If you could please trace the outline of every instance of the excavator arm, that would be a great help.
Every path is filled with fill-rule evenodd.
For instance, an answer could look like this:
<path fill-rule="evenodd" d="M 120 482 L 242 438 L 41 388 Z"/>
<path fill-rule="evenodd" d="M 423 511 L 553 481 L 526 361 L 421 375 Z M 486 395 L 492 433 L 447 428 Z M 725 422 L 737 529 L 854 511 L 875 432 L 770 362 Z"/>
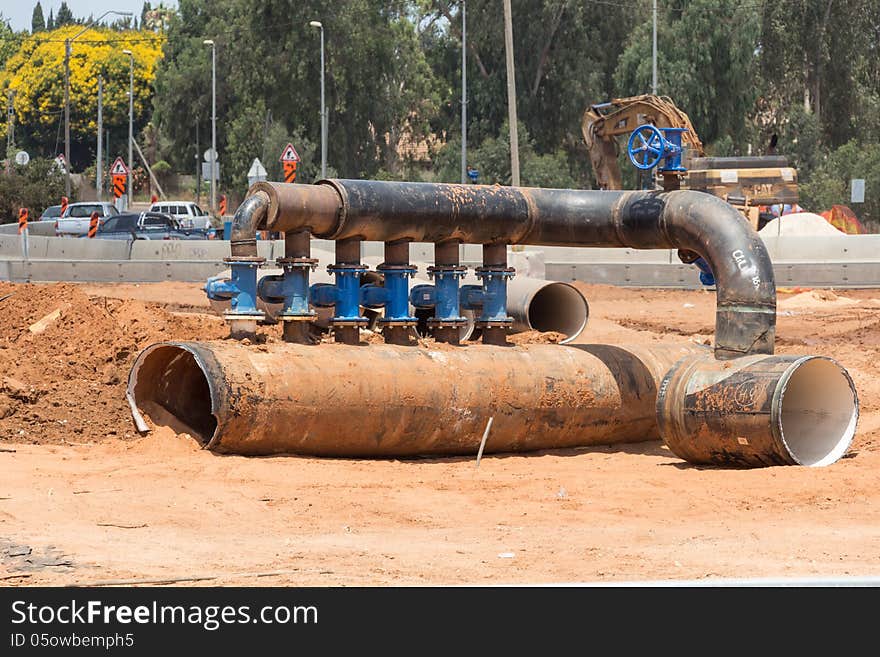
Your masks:
<path fill-rule="evenodd" d="M 687 129 L 682 135 L 682 145 L 689 149 L 692 156 L 703 157 L 703 146 L 687 114 L 677 108 L 669 97 L 646 94 L 627 98 L 614 99 L 610 102 L 592 105 L 585 111 L 582 122 L 582 134 L 588 149 L 594 174 L 600 189 L 622 189 L 622 177 L 617 161 L 618 147 L 615 137 L 622 135 L 628 135 L 639 126 L 649 123 L 661 128 L 671 127 Z"/>

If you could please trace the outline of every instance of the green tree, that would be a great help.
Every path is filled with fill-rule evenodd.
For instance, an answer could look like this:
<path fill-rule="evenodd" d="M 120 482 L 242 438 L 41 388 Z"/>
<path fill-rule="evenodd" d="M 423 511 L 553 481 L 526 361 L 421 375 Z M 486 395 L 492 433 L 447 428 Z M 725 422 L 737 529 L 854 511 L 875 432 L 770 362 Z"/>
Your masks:
<path fill-rule="evenodd" d="M 48 18 L 46 22 L 46 29 L 50 31 L 56 29 L 56 22 L 53 13 L 53 11 L 50 7 L 50 13 Z"/>
<path fill-rule="evenodd" d="M 856 213 L 863 222 L 870 225 L 876 231 L 880 226 L 880 164 L 880 143 L 863 144 L 853 140 L 829 153 L 819 165 L 807 181 L 800 184 L 800 204 L 811 211 L 818 212 L 828 209 L 835 204 L 847 205 Z M 853 178 L 865 179 L 865 204 L 850 204 L 850 185 Z"/>
<path fill-rule="evenodd" d="M 77 22 L 66 2 L 62 1 L 57 15 L 54 22 L 54 27 L 56 28 L 75 23 Z"/>
<path fill-rule="evenodd" d="M 38 1 L 35 6 L 32 14 L 31 31 L 33 33 L 44 31 L 46 27 L 43 11 L 40 2 Z"/>
<path fill-rule="evenodd" d="M 218 142 L 223 180 L 243 189 L 252 158 L 262 154 L 267 113 L 271 113 L 277 132 L 302 141 L 295 144 L 303 158 L 297 180 L 310 181 L 319 169 L 315 161 L 306 159 L 310 144 L 320 144 L 320 65 L 319 32 L 308 25 L 310 18 L 321 18 L 325 31 L 326 95 L 329 118 L 328 162 L 344 176 L 369 177 L 381 167 L 402 168 L 401 144 L 423 140 L 439 99 L 434 76 L 418 43 L 418 26 L 410 12 L 411 3 L 395 0 L 354 0 L 344 3 L 316 0 L 298 3 L 294 17 L 285 0 L 272 0 L 255 5 L 245 0 L 180 0 L 179 13 L 171 22 L 164 60 L 157 77 L 156 118 L 161 131 L 168 136 L 173 151 L 167 154 L 177 166 L 187 168 L 196 115 L 209 127 L 211 100 L 210 48 L 202 44 L 203 38 L 213 38 L 217 47 L 217 94 Z"/>
<path fill-rule="evenodd" d="M 27 166 L 14 165 L 9 175 L 0 175 L 0 223 L 17 221 L 19 208 L 25 207 L 29 209 L 31 221 L 37 219 L 45 208 L 58 203 L 64 192 L 65 180 L 53 159 L 32 158 Z"/>
<path fill-rule="evenodd" d="M 761 22 L 754 5 L 731 0 L 687 0 L 675 8 L 665 8 L 658 13 L 658 93 L 669 97 L 689 115 L 700 138 L 707 145 L 729 135 L 737 152 L 744 153 L 747 147 L 747 117 L 756 100 L 755 77 L 758 62 L 755 54 Z M 652 27 L 648 15 L 633 18 L 636 23 L 626 47 L 618 62 L 615 75 L 619 95 L 627 96 L 651 92 Z"/>

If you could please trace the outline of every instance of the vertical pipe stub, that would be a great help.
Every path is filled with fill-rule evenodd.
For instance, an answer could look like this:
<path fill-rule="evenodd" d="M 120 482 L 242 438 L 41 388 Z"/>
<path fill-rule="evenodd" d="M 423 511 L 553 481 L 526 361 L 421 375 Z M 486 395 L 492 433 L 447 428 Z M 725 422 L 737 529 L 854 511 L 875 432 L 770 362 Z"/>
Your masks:
<path fill-rule="evenodd" d="M 721 362 L 708 356 L 686 357 L 677 363 L 661 382 L 657 402 L 658 422 L 663 440 L 676 455 L 692 463 L 744 467 L 779 465 L 825 466 L 835 462 L 846 453 L 855 433 L 858 416 L 858 399 L 852 379 L 843 367 L 831 358 L 817 356 L 754 355 Z"/>

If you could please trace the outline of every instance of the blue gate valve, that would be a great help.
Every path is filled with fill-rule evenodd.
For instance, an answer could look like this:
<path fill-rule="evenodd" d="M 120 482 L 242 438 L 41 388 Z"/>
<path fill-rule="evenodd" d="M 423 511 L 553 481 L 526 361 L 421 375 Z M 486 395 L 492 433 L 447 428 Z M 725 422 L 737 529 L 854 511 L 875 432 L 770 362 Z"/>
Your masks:
<path fill-rule="evenodd" d="M 398 326 L 407 327 L 416 325 L 417 319 L 409 314 L 409 287 L 408 280 L 415 275 L 417 268 L 411 265 L 390 265 L 382 263 L 376 270 L 384 275 L 384 287 L 371 284 L 363 286 L 360 291 L 362 305 L 369 308 L 385 308 L 384 316 L 378 320 L 381 326 Z"/>
<path fill-rule="evenodd" d="M 481 279 L 483 285 L 466 285 L 461 287 L 461 307 L 467 309 L 480 310 L 480 315 L 474 324 L 481 328 L 498 328 L 512 326 L 513 320 L 507 313 L 507 281 L 515 275 L 515 269 L 511 267 L 483 266 L 476 268 L 475 272 L 477 277 Z"/>
<path fill-rule="evenodd" d="M 321 283 L 312 285 L 309 289 L 309 293 L 312 305 L 319 307 L 335 307 L 335 312 L 330 321 L 333 326 L 364 326 L 369 322 L 368 318 L 360 315 L 360 304 L 361 296 L 360 278 L 367 268 L 363 265 L 337 264 L 327 266 L 327 271 L 335 276 L 336 284 Z"/>
<path fill-rule="evenodd" d="M 681 144 L 681 134 L 687 129 L 683 128 L 663 128 L 662 130 L 651 124 L 644 124 L 635 129 L 630 136 L 627 145 L 627 153 L 630 161 L 638 170 L 649 170 L 658 166 L 663 160 L 663 165 L 658 169 L 662 172 L 686 172 L 681 163 L 683 151 Z"/>
<path fill-rule="evenodd" d="M 275 262 L 284 269 L 282 275 L 265 276 L 260 280 L 257 291 L 259 298 L 269 303 L 281 303 L 284 308 L 275 316 L 282 321 L 306 321 L 313 320 L 316 315 L 309 305 L 309 273 L 315 269 L 318 263 L 316 259 L 301 257 L 279 258 Z"/>
<path fill-rule="evenodd" d="M 230 308 L 224 314 L 224 318 L 230 325 L 232 334 L 253 334 L 256 330 L 256 322 L 265 319 L 265 313 L 256 307 L 257 293 L 257 270 L 266 260 L 262 258 L 238 257 L 224 258 L 224 263 L 230 265 L 230 278 L 213 277 L 208 280 L 204 288 L 210 300 L 230 300 Z"/>

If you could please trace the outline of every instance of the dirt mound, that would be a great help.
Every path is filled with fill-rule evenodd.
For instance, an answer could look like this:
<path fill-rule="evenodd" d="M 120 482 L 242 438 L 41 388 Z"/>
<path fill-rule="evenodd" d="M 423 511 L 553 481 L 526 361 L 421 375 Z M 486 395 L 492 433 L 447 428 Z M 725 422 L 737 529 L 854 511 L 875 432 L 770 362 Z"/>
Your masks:
<path fill-rule="evenodd" d="M 833 308 L 858 304 L 859 300 L 837 295 L 831 290 L 824 289 L 822 290 L 812 290 L 800 293 L 786 299 L 779 301 L 778 307 L 782 309 L 812 309 Z"/>
<path fill-rule="evenodd" d="M 0 324 L 0 440 L 37 443 L 92 442 L 111 436 L 134 437 L 134 432 L 125 398 L 125 385 L 130 365 L 140 349 L 154 342 L 171 339 L 221 338 L 229 332 L 222 320 L 208 315 L 170 313 L 159 304 L 88 296 L 75 284 L 40 285 L 0 283 L 0 311 L 4 320 Z"/>

